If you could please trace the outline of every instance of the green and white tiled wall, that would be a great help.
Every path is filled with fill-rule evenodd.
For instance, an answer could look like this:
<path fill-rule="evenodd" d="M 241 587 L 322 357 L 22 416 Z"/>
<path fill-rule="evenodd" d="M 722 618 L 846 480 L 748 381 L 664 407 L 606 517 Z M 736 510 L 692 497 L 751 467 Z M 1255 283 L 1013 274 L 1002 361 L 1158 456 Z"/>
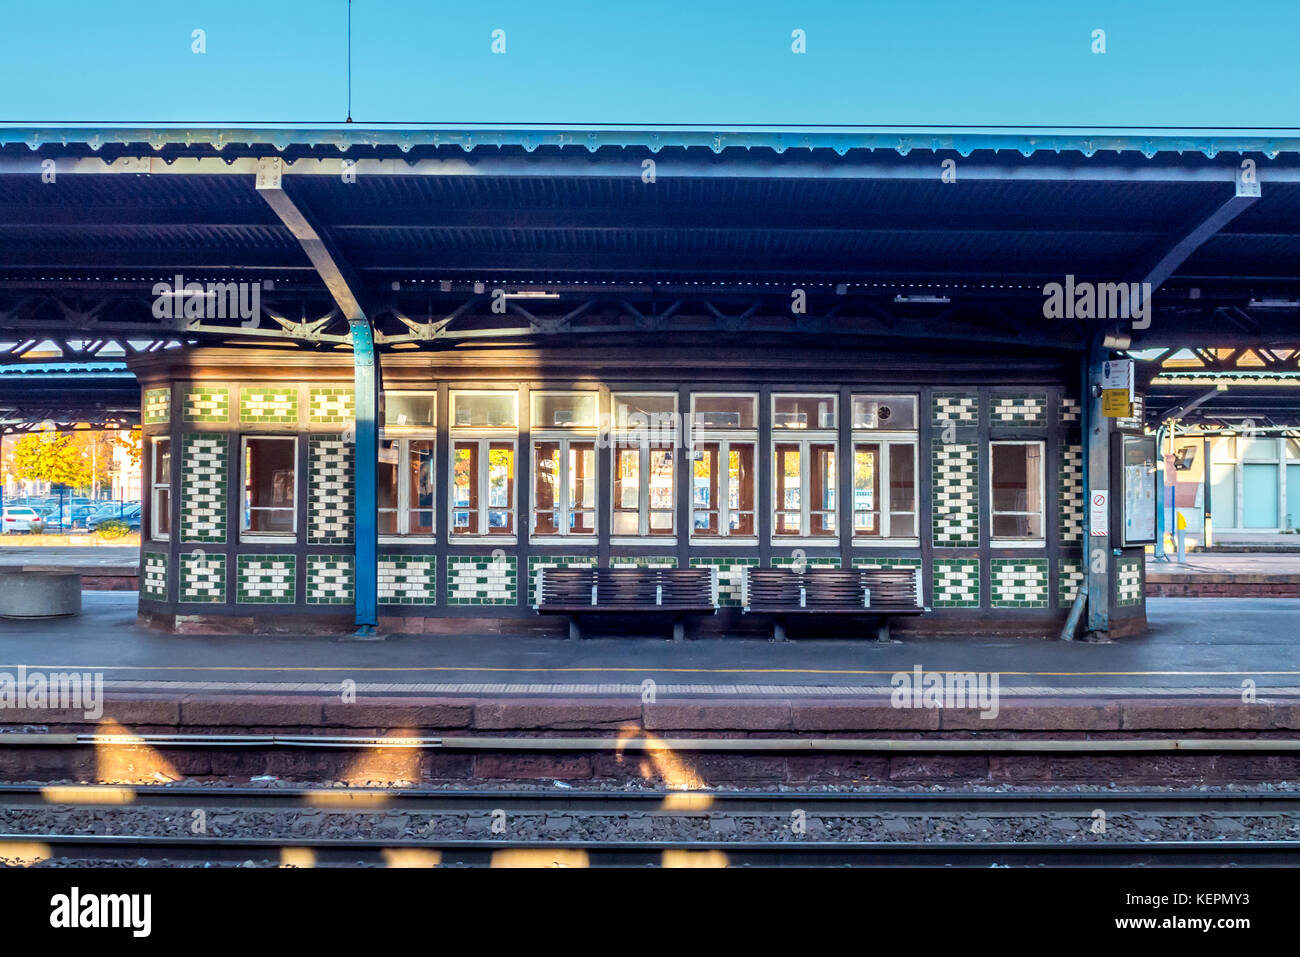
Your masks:
<path fill-rule="evenodd" d="M 222 604 L 226 602 L 226 555 L 217 553 L 208 553 L 199 548 L 181 552 L 178 600 L 183 603 Z"/>
<path fill-rule="evenodd" d="M 142 425 L 151 425 L 168 424 L 170 420 L 171 389 L 167 387 L 145 389 L 142 398 Z"/>
<path fill-rule="evenodd" d="M 320 605 L 352 605 L 355 599 L 355 558 L 349 554 L 309 554 L 306 558 L 306 572 L 305 591 L 307 604 Z"/>
<path fill-rule="evenodd" d="M 229 438 L 223 433 L 187 433 L 182 438 L 179 478 L 180 496 L 180 538 L 182 542 L 221 543 L 226 540 L 227 506 L 227 491 L 229 483 Z"/>
<path fill-rule="evenodd" d="M 237 424 L 242 427 L 263 425 L 274 426 L 309 426 L 350 425 L 354 418 L 354 393 L 352 386 L 262 383 L 258 384 L 179 382 L 181 422 L 224 425 Z M 170 421 L 171 390 L 166 387 L 145 390 L 143 397 L 143 421 L 145 425 L 165 424 Z M 305 414 L 302 396 L 306 389 Z"/>
<path fill-rule="evenodd" d="M 931 603 L 934 608 L 950 608 L 979 607 L 981 594 L 980 579 L 980 562 L 978 558 L 942 558 L 933 560 L 933 598 Z"/>
<path fill-rule="evenodd" d="M 353 538 L 353 498 L 354 447 L 340 436 L 313 435 L 309 438 L 307 488 L 308 501 L 307 540 L 310 545 L 350 545 Z"/>
<path fill-rule="evenodd" d="M 239 421 L 241 425 L 276 424 L 296 425 L 298 421 L 298 385 L 279 388 L 260 386 L 251 387 L 245 386 L 240 389 Z"/>
<path fill-rule="evenodd" d="M 246 554 L 237 556 L 236 601 L 241 604 L 295 604 L 297 560 L 294 554 Z"/>
<path fill-rule="evenodd" d="M 1049 561 L 1045 558 L 1013 558 L 1009 559 L 992 559 L 990 565 L 990 606 L 997 608 L 1048 608 L 1050 603 Z"/>
<path fill-rule="evenodd" d="M 167 571 L 168 567 L 168 556 L 166 552 L 147 551 L 143 552 L 143 578 L 141 582 L 141 594 L 145 597 L 160 601 L 167 601 L 168 593 Z"/>
<path fill-rule="evenodd" d="M 378 580 L 378 600 L 381 605 L 435 605 L 437 588 L 437 556 L 428 555 L 387 553 L 379 555 Z"/>
<path fill-rule="evenodd" d="M 717 569 L 718 583 L 718 602 L 720 607 L 739 607 L 742 603 L 746 568 L 759 566 L 759 558 L 717 557 L 692 557 L 689 561 L 689 568 L 706 568 L 713 567 Z"/>
<path fill-rule="evenodd" d="M 516 605 L 518 601 L 517 560 L 516 556 L 448 556 L 448 604 L 453 606 L 466 605 Z"/>

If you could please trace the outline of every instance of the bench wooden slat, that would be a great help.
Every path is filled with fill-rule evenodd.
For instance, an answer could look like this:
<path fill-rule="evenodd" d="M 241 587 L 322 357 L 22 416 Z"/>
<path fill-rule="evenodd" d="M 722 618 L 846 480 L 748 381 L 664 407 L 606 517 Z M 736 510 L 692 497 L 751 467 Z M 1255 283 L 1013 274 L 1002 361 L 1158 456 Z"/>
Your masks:
<path fill-rule="evenodd" d="M 888 617 L 921 615 L 925 612 L 919 590 L 919 570 L 914 568 L 856 569 L 834 569 L 813 567 L 801 572 L 788 568 L 748 568 L 746 574 L 744 612 L 778 615 L 777 636 L 783 633 L 778 617 L 795 614 L 873 615 L 881 618 L 880 637 L 888 637 Z"/>

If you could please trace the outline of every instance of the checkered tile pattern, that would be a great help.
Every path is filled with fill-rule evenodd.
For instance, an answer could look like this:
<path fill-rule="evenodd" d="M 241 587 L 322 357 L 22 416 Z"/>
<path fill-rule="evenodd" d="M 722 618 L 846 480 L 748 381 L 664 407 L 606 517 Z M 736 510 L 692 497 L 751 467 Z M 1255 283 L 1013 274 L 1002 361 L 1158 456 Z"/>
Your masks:
<path fill-rule="evenodd" d="M 978 497 L 978 447 L 973 444 L 939 444 L 932 449 L 933 541 L 934 547 L 974 547 L 978 545 L 979 530 Z"/>
<path fill-rule="evenodd" d="M 1046 424 L 1047 408 L 1047 393 L 1024 393 L 1022 394 L 996 396 L 991 399 L 990 422 L 991 427 L 1042 427 Z"/>
<path fill-rule="evenodd" d="M 146 389 L 143 394 L 142 422 L 146 425 L 168 424 L 170 420 L 171 388 Z"/>
<path fill-rule="evenodd" d="M 818 566 L 834 568 L 840 568 L 840 559 L 836 557 L 809 557 L 797 558 L 790 555 L 770 558 L 770 567 L 775 568 L 796 566 L 801 564 L 805 566 Z"/>
<path fill-rule="evenodd" d="M 980 568 L 978 559 L 936 559 L 933 563 L 933 607 L 978 607 L 980 603 Z"/>
<path fill-rule="evenodd" d="M 354 420 L 354 393 L 351 387 L 324 387 L 314 386 L 309 389 L 309 420 L 311 424 L 345 424 Z"/>
<path fill-rule="evenodd" d="M 314 436 L 309 438 L 308 482 L 308 543 L 313 544 L 351 544 L 353 535 L 353 511 L 352 506 L 354 457 L 354 446 L 345 442 L 338 436 Z"/>
<path fill-rule="evenodd" d="M 240 389 L 240 406 L 239 421 L 244 424 L 298 424 L 298 390 L 296 386 L 285 388 L 244 387 Z"/>
<path fill-rule="evenodd" d="M 495 558 L 488 556 L 476 557 L 457 557 L 448 559 L 448 603 L 454 605 L 517 605 L 517 559 L 513 556 Z"/>
<path fill-rule="evenodd" d="M 940 426 L 947 422 L 954 422 L 958 427 L 977 426 L 979 421 L 979 405 L 977 393 L 937 392 L 932 395 L 932 424 Z"/>
<path fill-rule="evenodd" d="M 1122 606 L 1132 606 L 1141 603 L 1143 596 L 1143 560 L 1136 558 L 1121 558 L 1116 562 L 1117 594 L 1117 605 Z"/>
<path fill-rule="evenodd" d="M 378 579 L 378 599 L 380 604 L 397 605 L 436 605 L 437 573 L 437 556 L 390 554 L 383 554 L 379 556 Z"/>
<path fill-rule="evenodd" d="M 1084 578 L 1082 559 L 1060 559 L 1058 563 L 1059 573 L 1058 601 L 1060 606 L 1067 607 L 1074 602 L 1079 588 Z"/>
<path fill-rule="evenodd" d="M 180 555 L 179 601 L 189 603 L 226 603 L 226 556 L 221 554 L 207 554 L 199 548 Z"/>
<path fill-rule="evenodd" d="M 1080 424 L 1081 420 L 1081 410 L 1079 400 L 1071 397 L 1062 397 L 1059 409 L 1059 420 L 1061 424 L 1066 425 Z"/>
<path fill-rule="evenodd" d="M 738 558 L 704 557 L 690 559 L 688 567 L 716 568 L 718 579 L 718 602 L 720 607 L 737 607 L 742 604 L 745 574 L 748 567 L 758 567 L 759 558 Z"/>
<path fill-rule="evenodd" d="M 609 567 L 613 569 L 656 568 L 677 568 L 677 561 L 676 557 L 646 556 L 635 557 L 625 556 L 611 556 Z"/>
<path fill-rule="evenodd" d="M 223 543 L 226 538 L 228 470 L 229 447 L 227 438 L 224 434 L 192 433 L 183 436 L 180 475 L 181 506 L 180 513 L 180 540 L 184 542 Z"/>
<path fill-rule="evenodd" d="M 144 552 L 143 557 L 143 565 L 144 575 L 141 585 L 141 591 L 142 597 L 162 601 L 167 600 L 167 575 L 168 557 L 166 553 L 156 552 Z"/>
<path fill-rule="evenodd" d="M 306 600 L 308 604 L 321 605 L 352 605 L 355 600 L 355 569 L 353 556 L 343 555 L 309 554 L 306 559 Z"/>
<path fill-rule="evenodd" d="M 539 569 L 566 568 L 588 568 L 596 565 L 598 559 L 594 556 L 580 556 L 547 555 L 543 556 L 530 556 L 528 562 L 528 603 L 531 607 L 537 603 L 537 574 Z"/>
<path fill-rule="evenodd" d="M 230 392 L 226 386 L 210 386 L 184 385 L 182 389 L 182 418 L 184 422 L 224 423 L 229 422 Z"/>
<path fill-rule="evenodd" d="M 294 604 L 296 591 L 296 556 L 289 554 L 239 555 L 237 561 L 237 602 L 243 604 Z"/>
<path fill-rule="evenodd" d="M 1083 450 L 1081 445 L 1067 445 L 1062 448 L 1060 454 L 1061 461 L 1058 476 L 1058 487 L 1060 506 L 1060 521 L 1059 525 L 1060 539 L 1062 543 L 1080 542 L 1083 534 L 1083 512 L 1084 508 L 1082 476 Z"/>
<path fill-rule="evenodd" d="M 1049 603 L 1049 565 L 1047 559 L 993 559 L 991 563 L 991 606 L 1001 608 L 1047 608 Z"/>
<path fill-rule="evenodd" d="M 871 570 L 895 568 L 915 568 L 922 566 L 922 560 L 918 558 L 896 557 L 888 557 L 876 558 L 860 557 L 852 559 L 852 567 Z"/>

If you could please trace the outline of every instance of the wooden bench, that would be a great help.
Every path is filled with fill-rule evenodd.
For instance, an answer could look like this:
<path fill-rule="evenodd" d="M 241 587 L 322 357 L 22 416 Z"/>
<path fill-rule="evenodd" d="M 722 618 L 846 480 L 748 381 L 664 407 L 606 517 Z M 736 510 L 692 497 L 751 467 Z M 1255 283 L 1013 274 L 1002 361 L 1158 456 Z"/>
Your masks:
<path fill-rule="evenodd" d="M 535 610 L 540 614 L 563 614 L 569 616 L 569 638 L 581 638 L 580 615 L 600 614 L 667 615 L 673 618 L 673 639 L 684 639 L 684 617 L 689 614 L 713 613 L 717 610 L 718 592 L 716 568 L 695 568 L 687 569 L 653 568 L 604 569 L 594 568 L 540 568 L 535 574 Z"/>
<path fill-rule="evenodd" d="M 929 611 L 922 605 L 921 568 L 850 569 L 846 570 L 810 566 L 802 574 L 790 568 L 763 568 L 749 567 L 745 578 L 743 604 L 745 613 L 771 614 L 775 616 L 774 639 L 785 640 L 784 618 L 799 614 L 836 614 L 879 617 L 877 638 L 888 642 L 890 619 L 895 616 L 915 616 Z"/>

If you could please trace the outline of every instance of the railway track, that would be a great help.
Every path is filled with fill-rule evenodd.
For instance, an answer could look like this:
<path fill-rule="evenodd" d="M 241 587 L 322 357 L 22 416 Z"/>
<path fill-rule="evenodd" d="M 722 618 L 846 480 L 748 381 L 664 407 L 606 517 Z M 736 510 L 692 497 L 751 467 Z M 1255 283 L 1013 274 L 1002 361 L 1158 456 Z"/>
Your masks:
<path fill-rule="evenodd" d="M 430 820 L 457 819 L 458 833 L 326 836 L 307 834 L 72 833 L 55 829 L 0 832 L 0 858 L 16 847 L 35 858 L 67 862 L 228 863 L 315 866 L 347 865 L 534 866 L 1026 866 L 1159 865 L 1206 866 L 1299 864 L 1300 840 L 1124 840 L 1090 832 L 1088 825 L 1101 810 L 1110 821 L 1133 815 L 1215 823 L 1272 820 L 1300 834 L 1300 792 L 951 792 L 925 793 L 740 791 L 698 792 L 523 791 L 406 789 L 402 790 L 156 786 L 139 788 L 0 785 L 0 820 L 35 809 L 94 811 L 101 823 L 131 808 L 174 810 L 179 826 L 198 808 L 211 815 L 226 812 L 312 813 L 428 815 Z M 788 825 L 795 814 L 849 828 L 869 822 L 921 820 L 928 826 L 971 819 L 1021 821 L 1077 819 L 1079 829 L 1068 840 L 907 839 L 844 840 L 799 833 Z M 574 831 L 608 819 L 640 819 L 647 833 L 657 820 L 689 820 L 701 833 L 689 840 L 572 838 Z M 459 817 L 485 824 L 497 814 L 512 822 L 531 817 L 558 824 L 554 838 L 520 837 L 514 825 L 495 835 L 482 826 L 468 837 Z M 744 837 L 755 820 L 768 839 Z"/>

